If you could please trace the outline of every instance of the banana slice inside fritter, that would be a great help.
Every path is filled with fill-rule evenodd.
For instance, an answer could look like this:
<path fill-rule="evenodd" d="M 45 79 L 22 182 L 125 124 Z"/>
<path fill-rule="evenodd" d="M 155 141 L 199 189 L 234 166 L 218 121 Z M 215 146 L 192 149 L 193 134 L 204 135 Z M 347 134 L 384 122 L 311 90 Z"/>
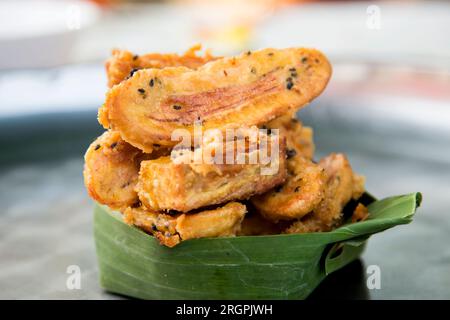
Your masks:
<path fill-rule="evenodd" d="M 190 214 L 179 214 L 173 215 L 164 214 L 142 208 L 127 208 L 124 212 L 124 219 L 126 223 L 136 226 L 152 234 L 163 244 L 170 247 L 174 246 L 183 240 L 208 237 L 218 237 L 235 236 L 239 231 L 241 227 L 241 223 L 247 211 L 245 205 L 237 202 L 232 202 L 215 209 L 202 211 Z"/>
<path fill-rule="evenodd" d="M 151 53 L 139 56 L 125 50 L 120 50 L 116 49 L 112 51 L 112 57 L 108 59 L 105 65 L 108 81 L 108 86 L 111 87 L 119 83 L 125 79 L 133 75 L 133 73 L 140 69 L 151 68 L 156 68 L 175 67 L 184 66 L 191 69 L 195 69 L 210 61 L 214 60 L 219 58 L 212 56 L 207 50 L 203 57 L 196 54 L 197 51 L 201 50 L 201 45 L 196 45 L 187 50 L 183 55 L 173 54 L 167 54 Z"/>
<path fill-rule="evenodd" d="M 319 163 L 325 170 L 327 177 L 324 200 L 315 208 L 313 212 L 308 215 L 303 219 L 293 223 L 286 231 L 286 233 L 298 233 L 313 232 L 328 231 L 341 222 L 343 208 L 350 200 L 359 198 L 364 190 L 363 182 L 365 178 L 355 175 L 348 160 L 344 154 L 334 154 L 334 153 L 322 159 Z"/>
<path fill-rule="evenodd" d="M 270 157 L 272 161 L 265 163 L 259 161 L 252 165 L 248 160 L 253 152 L 261 152 L 263 149 L 248 152 L 244 153 L 246 160 L 245 164 L 202 164 L 179 163 L 168 157 L 162 157 L 154 160 L 142 161 L 139 176 L 139 181 L 136 187 L 140 199 L 145 206 L 157 211 L 168 210 L 174 210 L 185 212 L 206 206 L 224 203 L 235 200 L 244 200 L 255 194 L 260 194 L 284 182 L 286 175 L 286 156 L 285 140 L 281 139 L 276 155 Z M 183 157 L 208 148 L 204 147 L 193 150 L 183 150 Z M 264 170 L 269 171 L 268 174 L 264 174 Z M 271 144 L 266 146 L 270 149 Z"/>
<path fill-rule="evenodd" d="M 312 160 L 314 155 L 315 150 L 315 146 L 313 140 L 313 128 L 303 126 L 301 122 L 295 118 L 292 114 L 289 113 L 273 120 L 268 123 L 264 126 L 270 129 L 280 129 L 280 135 L 286 137 L 287 153 L 288 159 L 297 155 L 299 155 L 305 158 Z"/>
<path fill-rule="evenodd" d="M 288 161 L 288 176 L 285 183 L 262 195 L 251 198 L 252 203 L 265 218 L 273 221 L 298 219 L 306 215 L 317 207 L 324 197 L 326 178 L 324 170 L 320 165 L 316 164 L 311 161 L 300 156 L 296 156 Z"/>
<path fill-rule="evenodd" d="M 167 153 L 167 150 L 155 150 L 153 154 L 146 154 L 122 140 L 118 132 L 110 131 L 106 131 L 90 145 L 85 155 L 84 176 L 84 181 L 89 194 L 93 199 L 114 209 L 120 209 L 132 205 L 138 201 L 137 193 L 134 189 L 138 180 L 138 175 L 141 161 L 154 158 Z"/>
<path fill-rule="evenodd" d="M 183 129 L 193 132 L 194 122 L 201 121 L 205 129 L 215 128 L 223 131 L 227 128 L 238 128 L 244 126 L 260 125 L 286 113 L 298 109 L 312 100 L 325 89 L 331 74 L 331 67 L 325 56 L 317 50 L 300 48 L 290 49 L 267 49 L 241 54 L 240 56 L 215 60 L 194 70 L 184 67 L 157 69 L 145 69 L 136 71 L 133 76 L 110 89 L 106 101 L 101 110 L 99 120 L 104 127 L 119 131 L 124 140 L 146 152 L 151 151 L 154 143 L 166 146 L 174 146 L 177 142 L 170 138 L 175 129 Z"/>

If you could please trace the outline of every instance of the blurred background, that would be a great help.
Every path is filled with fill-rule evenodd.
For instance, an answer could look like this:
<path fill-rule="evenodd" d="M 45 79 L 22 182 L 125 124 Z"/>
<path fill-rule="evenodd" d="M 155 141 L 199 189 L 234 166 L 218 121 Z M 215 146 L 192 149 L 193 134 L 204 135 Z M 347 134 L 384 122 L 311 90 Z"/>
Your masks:
<path fill-rule="evenodd" d="M 85 192 L 82 180 L 83 154 L 90 142 L 103 131 L 96 121 L 97 109 L 103 102 L 107 87 L 104 64 L 113 48 L 126 49 L 138 54 L 153 52 L 183 52 L 198 42 L 217 55 L 232 55 L 242 51 L 268 47 L 308 46 L 320 49 L 330 58 L 335 70 L 326 92 L 298 114 L 303 122 L 314 127 L 318 157 L 334 151 L 347 153 L 356 171 L 367 176 L 367 189 L 378 198 L 417 191 L 423 192 L 424 202 L 413 223 L 374 236 L 361 260 L 335 274 L 322 285 L 313 298 L 333 297 L 385 299 L 450 298 L 450 223 L 450 1 L 377 1 L 205 0 L 131 1 L 111 0 L 82 1 L 42 0 L 0 0 L 0 204 L 0 298 L 35 299 L 118 298 L 103 291 L 98 284 L 92 228 L 92 202 Z M 381 290 L 368 290 L 365 285 L 366 269 L 370 265 L 380 265 L 382 277 Z M 82 276 L 81 290 L 69 290 L 66 286 L 68 265 L 79 265 Z"/>

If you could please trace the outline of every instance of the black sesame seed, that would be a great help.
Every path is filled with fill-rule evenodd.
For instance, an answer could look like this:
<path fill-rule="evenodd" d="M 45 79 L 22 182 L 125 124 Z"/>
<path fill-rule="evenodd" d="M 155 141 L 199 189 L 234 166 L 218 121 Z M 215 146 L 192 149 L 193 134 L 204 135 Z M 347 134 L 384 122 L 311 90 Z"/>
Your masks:
<path fill-rule="evenodd" d="M 111 144 L 110 147 L 112 149 L 113 149 L 117 146 L 117 142 L 115 142 Z"/>
<path fill-rule="evenodd" d="M 155 224 L 152 224 L 151 229 L 152 227 L 152 231 L 158 231 L 158 230 Z"/>
<path fill-rule="evenodd" d="M 250 71 L 252 72 L 250 73 L 256 74 L 256 70 L 253 66 Z"/>
<path fill-rule="evenodd" d="M 170 215 L 175 215 L 179 213 L 177 210 L 170 209 L 166 212 Z"/>
<path fill-rule="evenodd" d="M 301 187 L 297 186 L 294 191 L 295 192 L 297 192 L 301 189 L 299 188 Z"/>
<path fill-rule="evenodd" d="M 152 145 L 156 148 L 158 148 L 162 145 L 155 143 Z"/>
<path fill-rule="evenodd" d="M 247 53 L 246 53 L 248 56 L 251 55 L 252 52 L 251 51 L 247 51 Z"/>
<path fill-rule="evenodd" d="M 295 149 L 289 149 L 286 151 L 287 159 L 293 158 L 292 157 L 296 156 L 297 153 Z"/>
<path fill-rule="evenodd" d="M 152 87 L 154 86 L 154 79 L 151 79 L 149 82 L 149 86 Z"/>
<path fill-rule="evenodd" d="M 298 75 L 296 71 L 292 72 L 291 73 L 290 75 L 292 75 L 290 76 L 296 78 Z"/>
<path fill-rule="evenodd" d="M 308 59 L 307 57 L 303 57 L 301 61 L 302 63 L 306 63 Z"/>
<path fill-rule="evenodd" d="M 142 201 L 138 201 L 134 203 L 130 206 L 133 208 L 137 208 L 140 207 L 142 203 L 140 202 Z"/>
<path fill-rule="evenodd" d="M 98 144 L 95 146 L 95 150 L 98 150 L 101 146 Z"/>
<path fill-rule="evenodd" d="M 140 88 L 139 87 L 138 92 L 141 94 L 145 94 L 146 91 L 144 90 L 146 89 Z"/>
<path fill-rule="evenodd" d="M 131 78 L 134 74 L 135 72 L 139 70 L 140 69 L 134 68 L 130 71 L 130 73 L 128 77 L 129 78 Z"/>
<path fill-rule="evenodd" d="M 289 69 L 289 71 L 294 72 L 297 70 L 295 69 L 297 68 L 293 67 Z"/>
<path fill-rule="evenodd" d="M 135 60 L 139 58 L 139 54 L 138 56 L 137 54 L 133 56 L 133 60 Z"/>
<path fill-rule="evenodd" d="M 178 105 L 173 105 L 173 109 L 178 110 L 180 110 L 182 107 Z"/>
<path fill-rule="evenodd" d="M 294 85 L 292 81 L 292 78 L 287 78 L 286 83 L 286 88 L 289 90 L 291 90 Z"/>

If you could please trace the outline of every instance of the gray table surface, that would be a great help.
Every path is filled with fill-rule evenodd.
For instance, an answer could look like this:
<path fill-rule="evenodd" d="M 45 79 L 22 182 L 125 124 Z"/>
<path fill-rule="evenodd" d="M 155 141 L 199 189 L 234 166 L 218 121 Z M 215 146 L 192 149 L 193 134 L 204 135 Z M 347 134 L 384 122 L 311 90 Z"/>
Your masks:
<path fill-rule="evenodd" d="M 362 259 L 334 274 L 313 294 L 313 298 L 406 299 L 450 298 L 450 221 L 449 217 L 450 193 L 450 142 L 448 114 L 442 111 L 449 102 L 422 100 L 415 109 L 408 102 L 409 97 L 390 99 L 359 96 L 342 98 L 332 90 L 299 114 L 302 120 L 315 128 L 318 157 L 333 151 L 347 152 L 354 169 L 367 177 L 367 189 L 377 197 L 421 191 L 425 199 L 412 224 L 394 228 L 372 237 Z M 92 202 L 86 194 L 82 180 L 82 151 L 100 130 L 95 123 L 95 110 L 83 117 L 71 118 L 66 114 L 61 117 L 70 124 L 61 144 L 61 133 L 37 129 L 25 134 L 37 136 L 32 139 L 24 135 L 17 140 L 4 138 L 0 142 L 4 155 L 0 173 L 0 265 L 0 298 L 29 299 L 115 299 L 120 297 L 105 292 L 99 287 L 92 227 Z M 381 271 L 381 289 L 369 290 L 366 286 L 366 268 L 370 265 L 378 265 Z M 66 285 L 69 265 L 78 265 L 81 271 L 81 289 L 69 290 Z M 14 126 L 39 120 L 17 118 Z M 408 110 L 399 117 L 398 112 L 406 103 Z M 430 123 L 447 123 L 447 125 L 427 125 Z M 27 157 L 26 149 L 35 152 Z M 76 128 L 84 134 L 76 135 Z M 39 132 L 46 134 L 39 138 Z M 46 146 L 41 148 L 33 144 Z"/>

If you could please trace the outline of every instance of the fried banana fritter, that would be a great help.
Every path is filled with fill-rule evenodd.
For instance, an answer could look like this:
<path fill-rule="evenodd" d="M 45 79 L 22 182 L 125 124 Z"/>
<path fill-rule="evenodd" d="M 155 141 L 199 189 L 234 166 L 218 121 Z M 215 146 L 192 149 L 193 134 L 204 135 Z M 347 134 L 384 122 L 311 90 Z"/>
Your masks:
<path fill-rule="evenodd" d="M 306 215 L 316 208 L 323 199 L 325 195 L 326 175 L 322 166 L 316 164 L 311 161 L 300 156 L 295 156 L 288 161 L 288 176 L 285 183 L 262 195 L 256 196 L 251 199 L 252 203 L 265 218 L 273 221 L 299 219 Z"/>
<path fill-rule="evenodd" d="M 241 223 L 247 211 L 245 205 L 235 202 L 231 202 L 221 207 L 196 213 L 188 214 L 178 214 L 174 216 L 169 215 L 147 210 L 143 208 L 127 208 L 124 212 L 124 219 L 126 223 L 136 226 L 152 234 L 163 244 L 169 247 L 173 247 L 181 241 L 195 238 L 235 236 L 239 231 L 241 227 Z"/>
<path fill-rule="evenodd" d="M 286 231 L 286 233 L 297 233 L 316 232 L 329 231 L 341 223 L 344 207 L 352 198 L 356 199 L 360 197 L 363 191 L 362 177 L 355 175 L 346 156 L 342 154 L 334 154 L 334 153 L 322 159 L 319 163 L 325 170 L 327 178 L 325 192 L 325 196 L 322 202 L 308 215 L 302 219 L 293 223 Z"/>
<path fill-rule="evenodd" d="M 367 219 L 369 215 L 369 212 L 367 207 L 360 203 L 358 203 L 358 204 L 354 211 L 352 215 L 351 220 L 353 223 L 356 222 L 363 221 Z"/>
<path fill-rule="evenodd" d="M 192 47 L 182 55 L 174 54 L 166 54 L 152 53 L 139 56 L 125 50 L 120 50 L 116 49 L 112 51 L 112 57 L 108 59 L 105 65 L 108 81 L 108 86 L 111 87 L 119 83 L 131 75 L 136 71 L 140 69 L 151 68 L 155 68 L 159 69 L 167 67 L 175 67 L 184 66 L 191 69 L 195 69 L 210 61 L 212 61 L 219 58 L 212 56 L 207 50 L 203 57 L 196 54 L 197 51 L 201 50 L 201 45 L 197 45 Z"/>
<path fill-rule="evenodd" d="M 279 143 L 278 154 L 272 157 L 272 162 L 265 164 L 258 160 L 256 164 L 251 164 L 248 160 L 252 153 L 245 153 L 247 159 L 245 164 L 204 164 L 189 163 L 183 162 L 179 163 L 170 157 L 162 157 L 157 159 L 142 162 L 139 174 L 139 181 L 136 188 L 140 199 L 145 206 L 154 210 L 173 210 L 185 212 L 205 206 L 224 203 L 229 201 L 246 199 L 253 195 L 262 193 L 285 181 L 286 175 L 285 139 Z M 185 150 L 184 154 L 199 152 L 200 148 L 193 151 Z M 274 168 L 270 174 L 264 174 L 264 170 Z"/>
<path fill-rule="evenodd" d="M 275 223 L 271 221 L 264 219 L 259 213 L 255 213 L 245 217 L 241 224 L 241 229 L 237 235 L 242 236 L 270 235 L 279 234 L 286 228 L 283 224 Z"/>
<path fill-rule="evenodd" d="M 118 209 L 133 205 L 138 201 L 137 193 L 134 189 L 137 183 L 139 170 L 141 161 L 150 157 L 121 139 L 120 133 L 112 131 L 106 131 L 90 145 L 85 155 L 84 176 L 84 181 L 90 196 L 97 201 L 114 209 Z"/>
<path fill-rule="evenodd" d="M 286 137 L 287 150 L 288 158 L 294 157 L 295 155 L 299 155 L 305 158 L 312 160 L 314 155 L 315 150 L 315 146 L 313 140 L 313 132 L 312 128 L 303 126 L 301 122 L 295 118 L 291 114 L 287 114 L 273 120 L 266 124 L 266 127 L 270 129 L 279 129 L 281 135 Z"/>
<path fill-rule="evenodd" d="M 176 228 L 178 232 L 183 240 L 196 238 L 233 236 L 237 234 L 241 227 L 241 223 L 247 211 L 245 205 L 237 202 L 231 202 L 220 208 L 192 214 L 181 214 L 177 219 L 177 223 Z"/>
<path fill-rule="evenodd" d="M 325 89 L 331 74 L 331 67 L 326 57 L 318 50 L 299 48 L 289 49 L 266 49 L 254 52 L 248 52 L 236 57 L 218 59 L 194 70 L 184 67 L 157 69 L 145 69 L 134 72 L 133 76 L 110 89 L 105 103 L 100 112 L 99 120 L 104 127 L 119 131 L 123 139 L 146 152 L 151 151 L 154 143 L 166 146 L 174 146 L 177 141 L 172 141 L 171 136 L 175 129 L 185 129 L 193 132 L 194 122 L 201 120 L 205 129 L 218 129 L 223 131 L 227 128 L 237 128 L 245 126 L 261 125 L 285 113 L 298 109 L 312 100 Z"/>

